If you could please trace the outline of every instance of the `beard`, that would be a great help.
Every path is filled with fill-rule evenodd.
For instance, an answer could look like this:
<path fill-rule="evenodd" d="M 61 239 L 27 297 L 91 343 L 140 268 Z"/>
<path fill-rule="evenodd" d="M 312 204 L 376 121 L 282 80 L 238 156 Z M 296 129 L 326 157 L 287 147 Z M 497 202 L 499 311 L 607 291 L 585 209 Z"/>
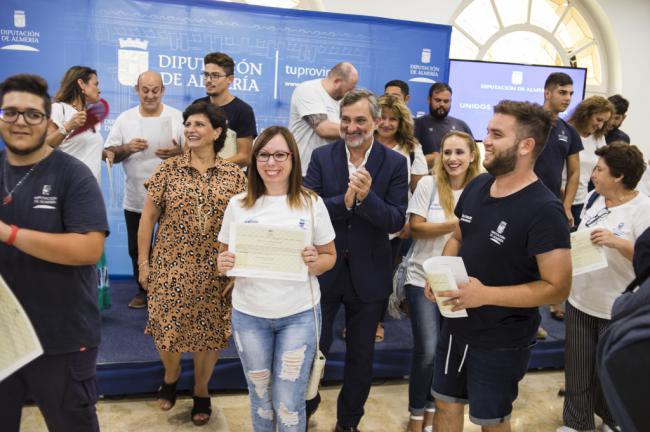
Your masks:
<path fill-rule="evenodd" d="M 4 140 L 5 145 L 10 152 L 16 155 L 21 156 L 27 156 L 39 150 L 44 146 L 46 138 L 45 132 L 40 139 L 32 146 L 25 148 L 18 148 L 14 146 L 6 140 Z"/>
<path fill-rule="evenodd" d="M 493 154 L 493 158 L 489 163 L 485 160 L 483 164 L 488 173 L 495 177 L 507 174 L 511 172 L 515 169 L 518 158 L 518 153 L 517 155 L 518 148 L 517 143 L 510 148 L 501 152 Z"/>
<path fill-rule="evenodd" d="M 368 139 L 372 140 L 374 136 L 374 131 L 370 131 L 367 135 L 359 137 L 357 134 L 353 138 L 341 132 L 341 136 L 345 143 L 349 148 L 357 148 L 364 144 Z"/>
<path fill-rule="evenodd" d="M 442 107 L 435 110 L 431 108 L 431 105 L 429 108 L 430 115 L 438 120 L 442 120 L 446 118 L 448 116 L 449 112 L 449 111 Z"/>

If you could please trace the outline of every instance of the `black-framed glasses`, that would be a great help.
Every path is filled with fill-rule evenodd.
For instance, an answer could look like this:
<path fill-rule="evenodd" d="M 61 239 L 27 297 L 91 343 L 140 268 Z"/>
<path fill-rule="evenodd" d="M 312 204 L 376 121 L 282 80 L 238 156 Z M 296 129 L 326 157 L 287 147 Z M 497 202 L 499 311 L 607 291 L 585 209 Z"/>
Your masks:
<path fill-rule="evenodd" d="M 37 110 L 30 109 L 23 111 L 11 108 L 7 108 L 5 109 L 0 109 L 0 118 L 3 122 L 11 124 L 16 123 L 20 115 L 22 115 L 26 123 L 30 125 L 40 125 L 47 116 L 46 114 Z"/>
<path fill-rule="evenodd" d="M 610 214 L 612 212 L 606 207 L 598 211 L 594 216 L 590 218 L 585 222 L 585 227 L 589 227 L 596 223 L 596 222 Z"/>
<path fill-rule="evenodd" d="M 229 75 L 219 73 L 217 72 L 210 72 L 204 71 L 202 74 L 202 75 L 205 80 L 209 79 L 213 80 L 217 80 L 224 77 L 228 76 Z"/>
<path fill-rule="evenodd" d="M 257 161 L 262 162 L 266 162 L 272 157 L 277 162 L 285 162 L 292 153 L 288 152 L 279 151 L 274 153 L 262 152 L 257 153 L 255 157 Z"/>

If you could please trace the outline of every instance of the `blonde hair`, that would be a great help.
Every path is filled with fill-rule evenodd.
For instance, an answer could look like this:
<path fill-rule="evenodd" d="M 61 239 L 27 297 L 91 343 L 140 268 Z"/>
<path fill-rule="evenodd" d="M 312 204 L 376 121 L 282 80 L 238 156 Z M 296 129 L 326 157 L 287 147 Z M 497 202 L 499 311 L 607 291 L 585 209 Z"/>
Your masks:
<path fill-rule="evenodd" d="M 445 143 L 450 137 L 457 137 L 463 140 L 467 145 L 470 152 L 475 158 L 471 161 L 465 174 L 465 178 L 462 185 L 463 188 L 474 178 L 481 173 L 479 152 L 477 144 L 472 136 L 464 132 L 456 130 L 452 130 L 443 136 L 440 147 L 440 154 L 437 158 L 434 167 L 434 172 L 439 200 L 441 206 L 447 219 L 451 218 L 454 213 L 455 204 L 449 175 L 445 169 L 442 162 Z"/>
<path fill-rule="evenodd" d="M 419 143 L 417 139 L 414 136 L 414 122 L 411 112 L 403 101 L 395 96 L 391 95 L 385 95 L 378 98 L 380 110 L 386 109 L 390 110 L 396 115 L 399 120 L 399 125 L 395 135 L 395 139 L 402 148 L 408 151 L 411 154 Z"/>

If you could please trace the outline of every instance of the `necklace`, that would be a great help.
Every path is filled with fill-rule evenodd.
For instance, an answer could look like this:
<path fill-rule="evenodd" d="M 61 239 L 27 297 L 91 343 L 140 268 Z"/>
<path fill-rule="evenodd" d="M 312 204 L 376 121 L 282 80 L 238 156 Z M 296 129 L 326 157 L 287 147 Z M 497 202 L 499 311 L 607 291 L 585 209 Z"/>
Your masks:
<path fill-rule="evenodd" d="M 210 203 L 210 191 L 214 194 L 214 190 L 210 186 L 212 174 L 208 171 L 204 174 L 198 174 L 198 177 L 193 172 L 192 175 L 196 188 L 196 194 L 197 216 L 201 233 L 205 236 L 208 232 L 210 217 L 215 213 L 214 208 Z M 203 194 L 203 186 L 201 183 L 201 177 L 204 177 L 206 181 L 207 191 L 205 197 Z M 216 183 L 219 184 L 220 176 L 220 172 L 217 167 L 217 174 Z"/>
<path fill-rule="evenodd" d="M 6 195 L 2 201 L 2 205 L 7 205 L 13 202 L 13 195 L 15 191 L 19 188 L 35 169 L 39 165 L 41 161 L 40 161 L 33 165 L 31 169 L 21 178 L 11 190 L 8 189 L 8 182 L 7 173 L 9 169 L 9 165 L 5 157 L 5 167 L 3 179 L 3 184 Z"/>

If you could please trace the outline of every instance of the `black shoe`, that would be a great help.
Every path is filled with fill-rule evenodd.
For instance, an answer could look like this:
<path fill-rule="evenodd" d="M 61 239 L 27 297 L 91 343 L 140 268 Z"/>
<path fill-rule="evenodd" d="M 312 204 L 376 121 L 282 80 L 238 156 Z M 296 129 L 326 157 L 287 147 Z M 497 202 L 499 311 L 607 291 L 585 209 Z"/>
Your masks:
<path fill-rule="evenodd" d="M 308 400 L 306 400 L 306 430 L 308 430 L 309 423 L 310 419 L 315 413 L 318 409 L 321 400 L 320 393 L 316 393 L 318 394 L 312 399 Z"/>
<path fill-rule="evenodd" d="M 342 426 L 337 422 L 334 432 L 360 432 L 360 430 L 355 426 L 350 426 L 344 427 Z"/>

